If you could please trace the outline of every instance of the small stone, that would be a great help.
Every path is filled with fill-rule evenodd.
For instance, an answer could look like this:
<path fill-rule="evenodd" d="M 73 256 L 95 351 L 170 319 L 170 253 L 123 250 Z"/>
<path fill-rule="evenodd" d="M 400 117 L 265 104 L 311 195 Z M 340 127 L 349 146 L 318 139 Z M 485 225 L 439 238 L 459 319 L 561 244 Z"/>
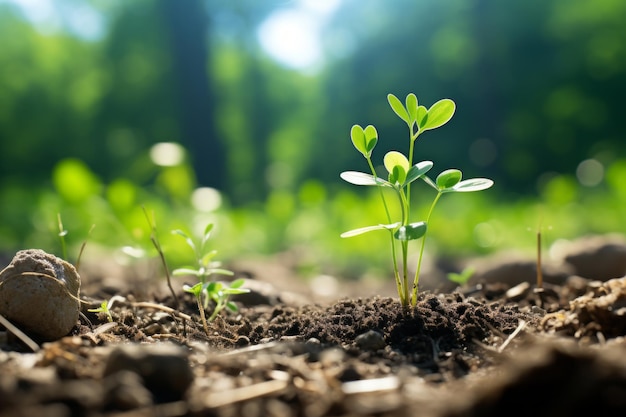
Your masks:
<path fill-rule="evenodd" d="M 55 256 L 38 249 L 29 249 L 17 252 L 10 264 L 0 272 L 0 314 L 31 336 L 39 341 L 53 341 L 67 335 L 78 322 L 80 304 L 79 300 L 80 278 L 73 265 Z"/>
<path fill-rule="evenodd" d="M 374 330 L 370 330 L 365 333 L 358 335 L 355 340 L 357 346 L 363 350 L 372 351 L 383 349 L 386 345 L 383 335 L 381 333 Z"/>

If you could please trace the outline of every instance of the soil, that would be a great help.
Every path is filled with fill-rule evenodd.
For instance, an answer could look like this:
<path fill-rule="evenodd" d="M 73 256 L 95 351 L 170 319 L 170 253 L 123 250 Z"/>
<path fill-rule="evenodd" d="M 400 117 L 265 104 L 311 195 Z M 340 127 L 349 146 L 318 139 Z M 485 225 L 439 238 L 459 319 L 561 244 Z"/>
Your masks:
<path fill-rule="evenodd" d="M 181 291 L 174 298 L 163 280 L 155 285 L 156 264 L 120 269 L 116 266 L 87 265 L 80 271 L 82 280 L 81 299 L 85 300 L 80 321 L 67 337 L 30 347 L 8 330 L 0 331 L 0 416 L 304 416 L 400 416 L 413 415 L 439 417 L 523 415 L 546 416 L 626 415 L 626 278 L 603 276 L 599 279 L 566 268 L 554 273 L 546 266 L 541 286 L 520 271 L 526 271 L 534 278 L 533 261 L 517 261 L 505 256 L 504 262 L 480 272 L 468 284 L 450 289 L 448 285 L 424 285 L 415 308 L 403 309 L 394 295 L 394 285 L 339 281 L 323 276 L 311 284 L 294 278 L 284 259 L 243 262 L 231 266 L 240 276 L 246 276 L 251 293 L 237 296 L 238 313 L 222 312 L 204 332 L 194 297 Z M 113 296 L 112 322 L 102 313 L 88 312 Z M 610 259 L 621 261 L 626 249 Z M 172 285 L 181 289 L 184 277 Z M 602 268 L 609 262 L 602 257 Z"/>

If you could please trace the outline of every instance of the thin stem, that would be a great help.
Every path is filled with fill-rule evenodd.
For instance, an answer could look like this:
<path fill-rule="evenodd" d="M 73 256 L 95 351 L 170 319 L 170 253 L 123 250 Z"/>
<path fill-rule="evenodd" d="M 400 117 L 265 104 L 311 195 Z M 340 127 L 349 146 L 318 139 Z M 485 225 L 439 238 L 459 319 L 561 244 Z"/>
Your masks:
<path fill-rule="evenodd" d="M 390 243 L 392 255 L 392 260 L 397 289 L 399 295 L 401 300 L 401 304 L 404 306 L 408 304 L 408 296 L 407 283 L 403 286 L 399 273 L 397 262 L 397 256 L 394 238 L 393 231 L 390 231 Z M 387 218 L 388 224 L 391 224 L 391 216 L 387 205 L 382 186 L 377 185 Z M 378 178 L 376 171 L 369 157 L 366 157 L 367 162 L 375 179 Z"/>
<path fill-rule="evenodd" d="M 196 297 L 197 303 L 201 318 L 204 329 L 207 336 L 209 336 L 209 331 L 207 321 L 205 316 L 205 312 L 203 304 L 201 300 L 201 297 L 199 293 Z"/>
<path fill-rule="evenodd" d="M 422 239 L 415 276 L 413 286 L 412 296 L 411 301 L 411 305 L 415 306 L 417 302 L 418 285 L 422 262 L 426 238 L 425 234 Z M 426 220 L 427 227 L 428 227 L 431 215 L 436 204 L 442 195 L 441 191 L 439 191 L 433 202 L 430 207 Z"/>

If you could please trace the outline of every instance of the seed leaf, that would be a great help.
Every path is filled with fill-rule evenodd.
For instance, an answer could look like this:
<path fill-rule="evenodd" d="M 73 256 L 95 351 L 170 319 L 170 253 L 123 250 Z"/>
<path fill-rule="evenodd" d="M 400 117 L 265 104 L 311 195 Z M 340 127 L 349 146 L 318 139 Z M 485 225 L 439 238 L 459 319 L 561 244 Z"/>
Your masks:
<path fill-rule="evenodd" d="M 404 184 L 405 185 L 410 183 L 421 177 L 433 167 L 433 161 L 421 161 L 410 168 L 407 174 Z"/>
<path fill-rule="evenodd" d="M 398 240 L 405 241 L 414 240 L 418 239 L 422 237 L 426 234 L 427 228 L 426 222 L 421 221 L 405 225 L 407 226 L 402 226 L 394 233 L 394 237 Z"/>
<path fill-rule="evenodd" d="M 452 188 L 461 181 L 462 176 L 462 172 L 457 169 L 448 169 L 439 174 L 436 179 L 437 188 L 441 190 Z"/>
<path fill-rule="evenodd" d="M 367 150 L 365 135 L 364 130 L 360 125 L 354 125 L 351 129 L 350 136 L 351 134 L 351 140 L 355 148 L 366 157 L 368 153 Z"/>
<path fill-rule="evenodd" d="M 406 107 L 408 114 L 410 118 L 410 124 L 412 125 L 416 122 L 417 118 L 418 100 L 415 94 L 411 93 L 406 97 Z"/>
<path fill-rule="evenodd" d="M 365 141 L 365 147 L 367 151 L 367 157 L 371 156 L 371 152 L 375 147 L 377 143 L 378 139 L 378 134 L 376 129 L 373 125 L 369 125 L 364 129 Z"/>
<path fill-rule="evenodd" d="M 422 119 L 422 123 L 420 126 L 420 130 L 429 130 L 437 128 L 448 122 L 454 114 L 456 107 L 454 101 L 447 99 L 442 99 L 431 106 L 427 113 L 426 117 Z"/>
<path fill-rule="evenodd" d="M 411 125 L 411 121 L 409 115 L 407 111 L 400 100 L 396 96 L 392 94 L 388 94 L 387 98 L 390 105 L 393 111 L 403 120 L 409 125 Z"/>
<path fill-rule="evenodd" d="M 400 221 L 392 224 L 382 224 L 370 226 L 363 227 L 355 229 L 345 232 L 340 235 L 343 238 L 351 237 L 366 233 L 371 231 L 380 230 L 393 230 L 401 224 Z"/>
<path fill-rule="evenodd" d="M 373 175 L 367 173 L 352 171 L 345 171 L 340 174 L 340 177 L 347 182 L 356 185 L 379 185 L 383 186 L 392 187 L 392 184 L 382 178 L 378 177 L 374 177 Z"/>
<path fill-rule="evenodd" d="M 494 184 L 493 180 L 484 178 L 474 178 L 461 181 L 451 188 L 442 191 L 447 192 L 470 192 L 481 191 L 489 188 L 493 186 Z"/>

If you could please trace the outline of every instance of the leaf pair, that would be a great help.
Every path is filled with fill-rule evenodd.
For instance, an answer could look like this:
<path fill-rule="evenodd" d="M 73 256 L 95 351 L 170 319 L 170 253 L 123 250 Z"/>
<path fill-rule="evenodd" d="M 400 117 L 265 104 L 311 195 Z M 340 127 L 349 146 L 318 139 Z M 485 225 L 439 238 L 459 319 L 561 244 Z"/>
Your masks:
<path fill-rule="evenodd" d="M 439 127 L 445 124 L 453 117 L 456 107 L 454 101 L 447 99 L 441 99 L 435 103 L 428 109 L 424 106 L 418 105 L 418 100 L 415 94 L 411 93 L 407 96 L 404 105 L 394 94 L 388 94 L 387 98 L 390 105 L 393 110 L 412 130 L 413 125 L 417 125 L 419 131 L 431 130 Z"/>

